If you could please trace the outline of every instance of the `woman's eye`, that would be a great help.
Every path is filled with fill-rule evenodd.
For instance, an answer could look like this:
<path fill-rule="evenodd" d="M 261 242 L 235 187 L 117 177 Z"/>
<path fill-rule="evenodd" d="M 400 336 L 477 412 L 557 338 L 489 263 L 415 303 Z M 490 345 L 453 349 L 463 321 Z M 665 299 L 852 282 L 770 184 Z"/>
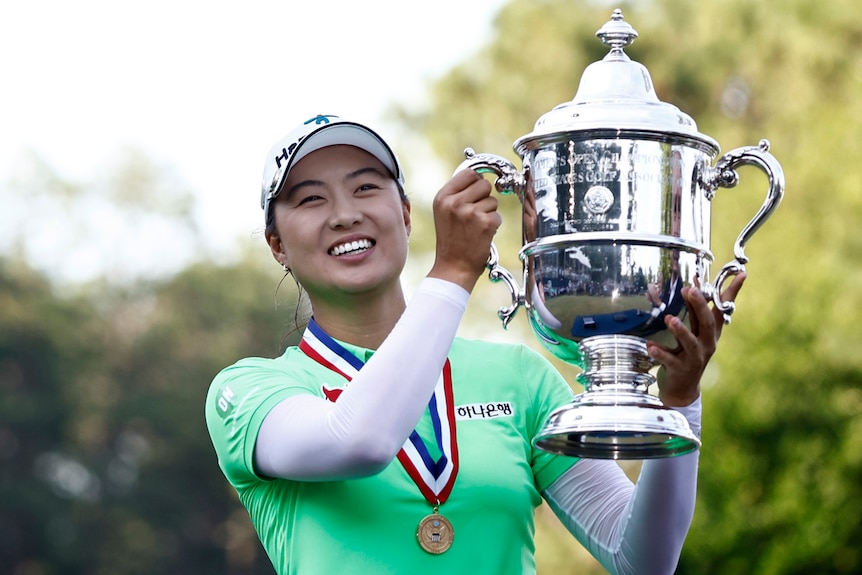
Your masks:
<path fill-rule="evenodd" d="M 303 197 L 299 200 L 298 205 L 302 205 L 320 200 L 322 199 L 322 197 L 317 195 L 311 195 Z"/>
<path fill-rule="evenodd" d="M 366 191 L 379 189 L 379 186 L 369 183 L 358 186 L 357 191 Z"/>

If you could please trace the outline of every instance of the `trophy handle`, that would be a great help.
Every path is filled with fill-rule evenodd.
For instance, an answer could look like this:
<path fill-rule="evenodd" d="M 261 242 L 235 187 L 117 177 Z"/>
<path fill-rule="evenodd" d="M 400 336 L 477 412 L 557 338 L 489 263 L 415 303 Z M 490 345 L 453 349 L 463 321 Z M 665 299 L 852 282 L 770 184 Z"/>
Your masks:
<path fill-rule="evenodd" d="M 516 194 L 523 203 L 526 180 L 513 164 L 503 157 L 493 154 L 476 154 L 472 148 L 467 148 L 464 153 L 466 159 L 456 168 L 455 174 L 464 169 L 472 169 L 480 174 L 491 173 L 495 174 L 497 178 L 494 183 L 495 188 L 501 195 Z M 490 247 L 490 253 L 486 266 L 489 271 L 489 280 L 495 283 L 503 281 L 511 292 L 512 302 L 510 306 L 503 306 L 498 309 L 498 316 L 506 329 L 520 306 L 524 305 L 525 299 L 525 294 L 512 273 L 499 264 L 499 253 L 493 241 Z"/>
<path fill-rule="evenodd" d="M 490 254 L 486 266 L 489 271 L 488 278 L 495 283 L 502 281 L 506 284 L 510 291 L 512 299 L 511 305 L 507 306 L 501 306 L 498 310 L 498 316 L 506 329 L 520 306 L 524 304 L 525 298 L 524 290 L 518 284 L 514 276 L 504 267 L 499 264 L 499 259 L 498 250 L 492 241 L 490 248 Z"/>
<path fill-rule="evenodd" d="M 472 169 L 480 174 L 491 173 L 495 174 L 497 178 L 494 184 L 496 190 L 502 195 L 515 194 L 523 201 L 523 196 L 526 186 L 526 179 L 510 161 L 498 155 L 485 153 L 478 154 L 471 148 L 466 148 L 464 154 L 466 159 L 456 168 L 455 173 L 467 168 Z"/>
<path fill-rule="evenodd" d="M 763 204 L 752 220 L 741 231 L 734 245 L 734 253 L 735 259 L 723 266 L 712 285 L 708 287 L 715 306 L 723 312 L 725 324 L 729 324 L 735 308 L 734 302 L 722 302 L 720 297 L 721 287 L 729 277 L 745 271 L 745 265 L 749 260 L 744 251 L 746 243 L 777 208 L 783 198 L 785 183 L 783 170 L 775 157 L 769 152 L 770 144 L 768 140 L 762 139 L 757 146 L 744 147 L 733 150 L 722 156 L 714 168 L 706 168 L 702 182 L 708 200 L 712 200 L 718 187 L 732 188 L 738 184 L 739 178 L 735 168 L 746 165 L 753 165 L 765 172 L 769 180 L 769 190 Z"/>

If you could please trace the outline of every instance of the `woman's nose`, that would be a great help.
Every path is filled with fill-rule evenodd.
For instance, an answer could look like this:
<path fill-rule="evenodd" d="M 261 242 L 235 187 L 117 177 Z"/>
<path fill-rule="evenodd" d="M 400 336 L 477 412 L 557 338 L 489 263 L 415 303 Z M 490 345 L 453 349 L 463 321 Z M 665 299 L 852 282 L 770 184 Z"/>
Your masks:
<path fill-rule="evenodd" d="M 334 199 L 332 203 L 333 207 L 329 222 L 332 229 L 343 228 L 348 228 L 361 222 L 363 217 L 358 205 L 352 196 Z"/>

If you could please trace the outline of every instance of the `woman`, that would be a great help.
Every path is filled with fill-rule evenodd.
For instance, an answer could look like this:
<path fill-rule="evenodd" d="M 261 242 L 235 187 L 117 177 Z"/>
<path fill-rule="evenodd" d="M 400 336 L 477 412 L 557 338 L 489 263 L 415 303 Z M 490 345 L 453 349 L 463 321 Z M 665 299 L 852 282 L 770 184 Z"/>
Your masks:
<path fill-rule="evenodd" d="M 577 539 L 612 573 L 672 573 L 694 509 L 698 453 L 645 462 L 636 487 L 613 461 L 573 459 L 535 450 L 531 442 L 550 412 L 572 400 L 572 390 L 546 360 L 526 347 L 464 340 L 454 337 L 470 293 L 484 268 L 491 241 L 501 221 L 489 183 L 470 169 L 456 174 L 435 197 L 436 256 L 433 266 L 407 304 L 399 279 L 407 258 L 411 213 L 398 160 L 386 143 L 371 129 L 333 116 L 316 116 L 275 144 L 266 162 L 262 198 L 268 244 L 275 258 L 307 292 L 313 314 L 301 344 L 275 359 L 247 358 L 220 372 L 211 386 L 206 407 L 207 424 L 223 470 L 247 510 L 278 573 L 425 573 L 518 574 L 535 572 L 533 512 L 543 497 Z M 665 320 L 682 347 L 675 352 L 650 344 L 650 355 L 665 367 L 660 394 L 666 404 L 680 409 L 696 431 L 700 420 L 699 379 L 715 348 L 722 324 L 697 289 L 685 289 L 682 294 L 695 319 L 692 332 L 673 316 Z M 740 275 L 723 296 L 734 299 L 744 279 Z"/>

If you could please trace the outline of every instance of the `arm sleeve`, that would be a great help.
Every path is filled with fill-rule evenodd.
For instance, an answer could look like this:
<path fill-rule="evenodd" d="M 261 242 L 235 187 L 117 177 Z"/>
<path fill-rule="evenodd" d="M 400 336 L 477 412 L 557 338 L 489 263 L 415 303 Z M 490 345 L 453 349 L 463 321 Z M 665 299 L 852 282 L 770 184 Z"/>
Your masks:
<path fill-rule="evenodd" d="M 258 433 L 254 452 L 257 471 L 264 476 L 309 481 L 344 479 L 371 475 L 380 471 L 393 460 L 422 415 L 436 386 L 470 294 L 456 284 L 433 278 L 425 278 L 414 294 L 403 315 L 388 337 L 351 382 L 335 403 L 307 394 L 294 395 L 280 402 L 266 416 Z"/>
<path fill-rule="evenodd" d="M 579 461 L 542 493 L 550 506 L 569 530 L 601 564 L 613 574 L 661 575 L 674 573 L 694 512 L 699 451 L 676 457 L 644 461 L 636 486 L 631 482 L 616 462 L 609 460 L 584 459 Z M 692 405 L 680 409 L 698 436 L 700 429 L 701 401 L 699 397 Z"/>

